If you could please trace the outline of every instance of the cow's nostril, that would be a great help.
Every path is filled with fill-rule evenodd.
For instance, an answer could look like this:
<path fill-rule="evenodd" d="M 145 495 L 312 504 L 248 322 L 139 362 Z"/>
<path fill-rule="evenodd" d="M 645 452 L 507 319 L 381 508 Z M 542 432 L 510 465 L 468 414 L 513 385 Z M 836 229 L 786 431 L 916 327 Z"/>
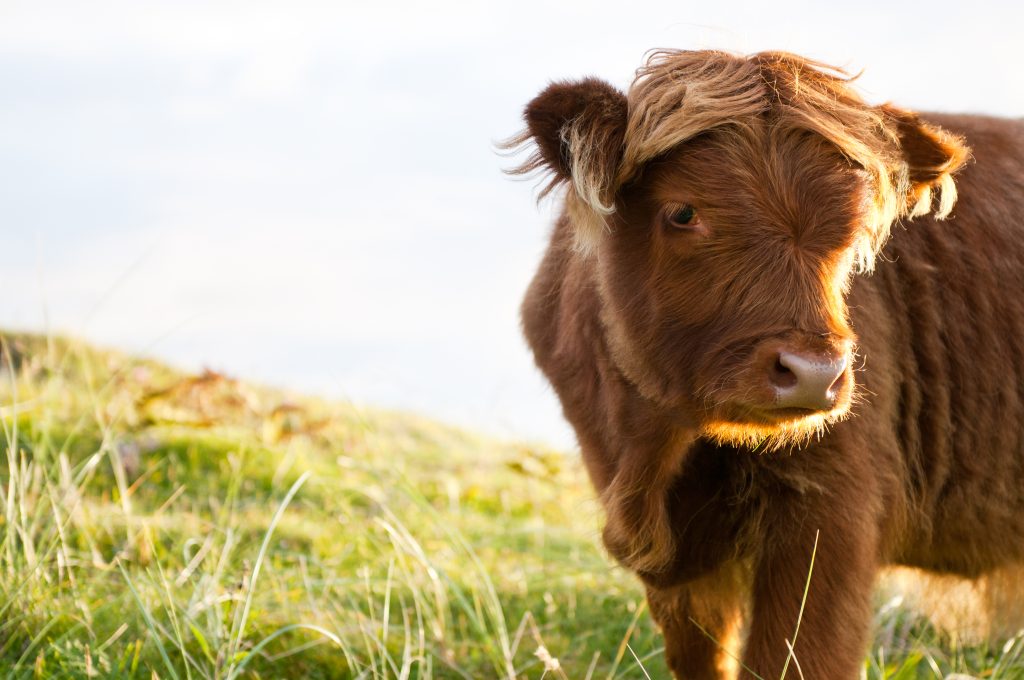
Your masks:
<path fill-rule="evenodd" d="M 842 370 L 831 385 L 828 390 L 829 395 L 834 397 L 837 392 L 841 390 L 846 378 L 846 374 L 845 370 Z M 845 365 L 843 368 L 845 369 Z"/>
<path fill-rule="evenodd" d="M 774 386 L 785 389 L 795 387 L 798 381 L 797 375 L 787 366 L 783 363 L 781 355 L 777 355 L 775 359 L 774 363 L 770 370 L 770 379 Z"/>

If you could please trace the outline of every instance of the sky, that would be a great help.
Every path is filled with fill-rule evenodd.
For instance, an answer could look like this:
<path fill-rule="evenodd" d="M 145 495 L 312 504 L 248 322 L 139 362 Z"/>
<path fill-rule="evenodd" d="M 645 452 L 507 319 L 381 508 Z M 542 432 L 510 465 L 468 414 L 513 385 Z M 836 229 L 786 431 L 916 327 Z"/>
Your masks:
<path fill-rule="evenodd" d="M 892 101 L 907 108 L 1024 116 L 1024 4 L 999 1 L 907 3 L 735 2 L 330 2 L 3 2 L 0 14 L 0 328 L 64 333 L 161 359 L 187 369 L 209 367 L 249 379 L 364 404 L 415 411 L 502 437 L 573 445 L 555 397 L 534 366 L 518 328 L 518 304 L 541 255 L 557 205 L 536 200 L 536 182 L 509 179 L 501 172 L 516 162 L 496 153 L 494 144 L 520 130 L 522 107 L 550 81 L 597 75 L 624 89 L 651 48 L 784 49 L 863 73 L 859 86 L 869 101 Z"/>

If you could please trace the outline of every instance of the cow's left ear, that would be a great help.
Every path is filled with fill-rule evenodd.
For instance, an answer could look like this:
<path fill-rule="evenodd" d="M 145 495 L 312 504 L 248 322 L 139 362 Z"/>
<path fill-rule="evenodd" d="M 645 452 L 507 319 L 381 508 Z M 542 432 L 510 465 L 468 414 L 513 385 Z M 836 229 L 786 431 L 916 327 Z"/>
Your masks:
<path fill-rule="evenodd" d="M 952 175 L 966 163 L 970 156 L 970 149 L 964 143 L 963 139 L 948 132 L 937 126 L 925 122 L 915 113 L 885 103 L 880 107 L 883 119 L 899 141 L 901 157 L 906 164 L 910 188 L 908 200 L 911 216 L 925 214 L 931 210 L 933 193 L 937 188 L 941 191 L 939 203 L 934 215 L 940 218 L 947 216 L 956 200 L 956 190 Z"/>

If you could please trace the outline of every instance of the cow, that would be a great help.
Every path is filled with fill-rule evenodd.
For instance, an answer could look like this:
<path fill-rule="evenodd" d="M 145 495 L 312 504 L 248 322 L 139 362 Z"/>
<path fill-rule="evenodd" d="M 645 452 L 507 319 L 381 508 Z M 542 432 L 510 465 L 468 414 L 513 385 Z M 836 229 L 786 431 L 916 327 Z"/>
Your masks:
<path fill-rule="evenodd" d="M 667 664 L 677 678 L 778 677 L 786 671 L 811 679 L 858 679 L 870 633 L 872 588 L 881 567 L 897 564 L 972 578 L 1024 561 L 1024 121 L 973 115 L 928 114 L 864 102 L 847 72 L 792 54 L 662 50 L 651 52 L 626 93 L 597 78 L 552 83 L 525 107 L 525 131 L 506 143 L 533 152 L 513 173 L 547 173 L 563 204 L 547 250 L 522 304 L 522 326 L 537 365 L 552 385 L 577 436 L 585 467 L 606 511 L 602 540 L 611 556 L 642 579 L 653 617 L 664 633 Z"/>

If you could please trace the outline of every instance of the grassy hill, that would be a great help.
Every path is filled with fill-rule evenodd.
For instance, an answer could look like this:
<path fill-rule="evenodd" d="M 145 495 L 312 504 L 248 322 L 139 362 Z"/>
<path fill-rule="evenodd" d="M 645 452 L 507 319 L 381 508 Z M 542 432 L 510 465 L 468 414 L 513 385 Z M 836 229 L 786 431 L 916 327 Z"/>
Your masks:
<path fill-rule="evenodd" d="M 647 613 L 638 581 L 606 559 L 599 542 L 600 510 L 573 455 L 483 438 L 410 415 L 366 409 L 254 386 L 214 372 L 188 376 L 155 362 L 58 339 L 6 333 L 0 360 L 0 537 L 0 665 L 10 677 L 197 678 L 496 678 L 666 678 L 660 638 Z M 876 650 L 864 661 L 868 677 L 939 677 L 954 670 L 982 677 L 1024 677 L 1020 636 L 997 648 L 955 646 L 922 619 L 889 601 L 878 609 Z"/>

